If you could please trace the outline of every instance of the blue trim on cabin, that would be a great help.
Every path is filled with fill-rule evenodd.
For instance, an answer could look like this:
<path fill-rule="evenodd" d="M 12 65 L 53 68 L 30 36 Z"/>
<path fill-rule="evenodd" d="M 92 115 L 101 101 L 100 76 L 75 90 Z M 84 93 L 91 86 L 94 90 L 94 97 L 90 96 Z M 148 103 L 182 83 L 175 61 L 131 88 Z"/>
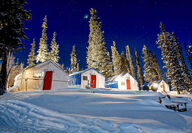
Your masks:
<path fill-rule="evenodd" d="M 118 88 L 118 82 L 116 81 L 112 81 L 114 82 L 109 82 L 105 83 L 105 88 Z"/>
<path fill-rule="evenodd" d="M 81 85 L 81 73 L 78 74 L 69 76 L 69 80 L 71 83 L 71 85 Z"/>
<path fill-rule="evenodd" d="M 104 77 L 104 75 L 102 74 L 94 68 L 90 68 L 83 70 L 84 71 L 75 72 L 69 75 L 70 76 L 74 75 L 81 74 L 92 69 L 96 71 L 96 72 Z"/>

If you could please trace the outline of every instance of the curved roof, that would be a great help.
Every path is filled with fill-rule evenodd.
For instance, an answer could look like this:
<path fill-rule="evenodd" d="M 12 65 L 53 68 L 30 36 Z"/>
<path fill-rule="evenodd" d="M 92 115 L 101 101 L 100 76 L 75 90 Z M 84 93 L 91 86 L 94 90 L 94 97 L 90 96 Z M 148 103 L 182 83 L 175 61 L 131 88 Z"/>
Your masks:
<path fill-rule="evenodd" d="M 134 80 L 138 82 L 131 74 L 127 72 L 128 73 L 122 73 L 118 75 L 113 76 L 109 78 L 108 78 L 107 82 L 111 82 L 115 81 L 115 79 L 119 77 L 123 77 L 127 75 L 127 74 L 133 78 Z"/>
<path fill-rule="evenodd" d="M 94 68 L 89 68 L 82 71 L 76 72 L 75 72 L 69 75 L 70 76 L 71 76 L 83 73 L 88 71 L 92 69 L 98 73 L 99 74 L 103 76 L 104 78 L 104 75 L 102 74 Z"/>

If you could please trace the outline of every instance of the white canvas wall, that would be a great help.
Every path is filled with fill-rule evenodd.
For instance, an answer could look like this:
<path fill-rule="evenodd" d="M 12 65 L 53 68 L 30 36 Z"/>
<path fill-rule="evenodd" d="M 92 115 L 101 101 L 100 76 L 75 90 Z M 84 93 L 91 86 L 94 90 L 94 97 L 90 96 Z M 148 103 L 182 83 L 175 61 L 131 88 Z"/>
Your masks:
<path fill-rule="evenodd" d="M 104 76 L 93 69 L 89 69 L 91 70 L 86 71 L 81 74 L 81 88 L 86 88 L 87 85 L 90 86 L 91 76 L 92 75 L 96 75 L 96 88 L 105 88 L 105 77 Z M 83 80 L 83 76 L 87 76 L 87 79 L 89 80 Z"/>
<path fill-rule="evenodd" d="M 43 64 L 43 65 L 40 64 L 30 68 L 26 69 L 23 73 L 21 82 L 21 86 L 18 88 L 22 91 L 37 90 L 43 90 L 44 78 L 46 71 L 53 71 L 52 80 L 51 90 L 60 89 L 60 88 L 64 88 L 68 87 L 68 74 L 63 71 L 50 61 L 48 62 Z M 39 77 L 33 76 L 36 74 L 40 75 Z"/>
<path fill-rule="evenodd" d="M 138 83 L 129 73 L 125 73 L 127 74 L 122 75 L 124 74 L 121 74 L 115 77 L 113 80 L 118 82 L 118 89 L 123 90 L 127 90 L 127 79 L 131 80 L 130 81 L 131 90 L 139 91 L 137 90 L 139 90 Z"/>

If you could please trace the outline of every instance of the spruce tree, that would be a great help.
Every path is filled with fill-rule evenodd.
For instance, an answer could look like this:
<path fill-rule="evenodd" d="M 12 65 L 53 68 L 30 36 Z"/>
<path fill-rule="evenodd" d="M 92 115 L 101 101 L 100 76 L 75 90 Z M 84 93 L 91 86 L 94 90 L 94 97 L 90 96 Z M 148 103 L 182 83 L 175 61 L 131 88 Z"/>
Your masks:
<path fill-rule="evenodd" d="M 22 42 L 23 39 L 27 39 L 26 34 L 25 36 L 24 30 L 26 29 L 24 26 L 24 22 L 31 19 L 31 15 L 30 11 L 24 9 L 25 4 L 27 3 L 26 0 L 19 0 L 15 1 L 11 0 L 1 0 L 0 5 L 0 55 L 2 59 L 2 68 L 0 74 L 0 95 L 4 93 L 6 89 L 7 71 L 7 59 L 8 55 L 11 51 L 15 51 L 19 49 L 24 49 L 24 46 Z"/>
<path fill-rule="evenodd" d="M 42 25 L 43 30 L 42 31 L 42 37 L 40 39 L 39 48 L 37 52 L 38 53 L 36 59 L 37 64 L 39 62 L 44 62 L 48 60 L 49 58 L 48 48 L 47 43 L 47 35 L 46 31 L 48 27 L 47 26 L 47 16 L 45 16 L 44 19 L 44 21 Z"/>
<path fill-rule="evenodd" d="M 121 73 L 121 63 L 120 59 L 121 59 L 119 54 L 117 50 L 115 41 L 113 41 L 113 46 L 111 46 L 112 56 L 112 61 L 114 73 L 114 75 L 117 75 Z"/>
<path fill-rule="evenodd" d="M 34 65 L 34 62 L 36 58 L 35 55 L 35 39 L 33 39 L 33 44 L 32 42 L 31 47 L 32 45 L 31 50 L 28 56 L 27 62 L 29 67 Z"/>
<path fill-rule="evenodd" d="M 90 30 L 89 39 L 88 43 L 89 43 L 87 54 L 87 60 L 88 68 L 92 67 L 96 69 L 100 72 L 107 78 L 111 76 L 112 74 L 112 64 L 110 61 L 110 55 L 105 46 L 105 42 L 103 34 L 105 32 L 101 31 L 101 29 L 102 25 L 99 18 L 97 16 L 97 12 L 95 9 L 91 8 L 90 13 L 91 15 L 89 23 Z"/>
<path fill-rule="evenodd" d="M 190 64 L 190 68 L 192 72 L 192 54 L 189 49 L 190 49 L 189 46 L 188 47 L 186 43 L 184 43 L 185 51 L 186 54 L 189 62 Z M 191 46 L 191 48 L 192 48 L 192 47 Z M 192 50 L 191 49 L 191 51 L 192 51 Z"/>
<path fill-rule="evenodd" d="M 71 71 L 72 73 L 77 71 L 77 55 L 75 45 L 73 45 L 73 47 L 71 55 Z"/>
<path fill-rule="evenodd" d="M 162 75 L 161 69 L 157 60 L 156 55 L 157 54 L 153 53 L 153 68 L 156 70 L 157 74 L 157 78 L 156 76 L 157 80 L 164 80 L 164 79 Z"/>
<path fill-rule="evenodd" d="M 59 61 L 59 54 L 58 56 L 59 52 L 59 46 L 56 41 L 56 32 L 53 33 L 53 38 L 51 42 L 51 52 L 49 54 L 49 59 L 50 59 L 56 63 L 60 62 Z"/>
<path fill-rule="evenodd" d="M 185 84 L 187 88 L 188 91 L 190 87 L 191 89 L 192 87 L 192 82 L 190 78 L 190 74 L 189 76 L 187 65 L 185 63 L 183 54 L 182 49 L 174 32 L 172 34 L 173 47 L 174 46 L 177 56 L 182 72 L 182 76 L 183 74 Z"/>
<path fill-rule="evenodd" d="M 158 34 L 158 39 L 157 43 L 161 49 L 163 61 L 165 64 L 165 66 L 163 67 L 167 68 L 167 72 L 166 75 L 169 80 L 170 80 L 173 90 L 179 90 L 177 91 L 183 90 L 187 89 L 186 88 L 184 81 L 184 76 L 183 78 L 181 68 L 178 62 L 176 51 L 174 50 L 173 39 L 171 37 L 169 32 L 166 32 L 164 25 L 161 22 L 160 24 L 161 32 L 162 33 Z"/>
<path fill-rule="evenodd" d="M 135 50 L 136 64 L 136 69 L 137 67 L 136 71 L 137 75 L 137 80 L 139 83 L 139 88 L 142 87 L 142 86 L 144 82 L 144 81 L 141 68 L 140 63 L 140 62 L 137 50 L 136 49 L 135 47 L 134 51 Z"/>
<path fill-rule="evenodd" d="M 121 66 L 121 73 L 124 73 L 129 72 L 130 73 L 128 69 L 128 63 L 125 56 L 124 52 L 122 50 L 121 57 L 121 61 L 120 59 L 121 63 L 120 62 Z"/>
<path fill-rule="evenodd" d="M 145 44 L 142 51 L 142 52 L 144 56 L 143 57 L 144 67 L 143 65 L 144 69 L 144 78 L 145 82 L 153 82 L 152 75 L 153 77 L 153 73 L 152 60 L 152 56 L 153 55 L 149 54 L 149 50 L 147 48 Z"/>
<path fill-rule="evenodd" d="M 130 74 L 135 78 L 134 66 L 133 67 L 132 59 L 129 46 L 128 44 L 126 47 L 126 54 L 127 60 L 129 65 L 128 65 L 130 70 Z"/>

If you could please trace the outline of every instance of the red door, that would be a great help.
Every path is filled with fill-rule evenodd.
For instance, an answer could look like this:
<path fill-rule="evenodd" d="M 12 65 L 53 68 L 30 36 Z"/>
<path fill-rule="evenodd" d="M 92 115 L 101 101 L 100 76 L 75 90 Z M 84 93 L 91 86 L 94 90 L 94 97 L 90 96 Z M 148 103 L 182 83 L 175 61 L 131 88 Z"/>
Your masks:
<path fill-rule="evenodd" d="M 130 84 L 130 80 L 128 78 L 127 81 L 127 90 L 130 90 L 131 88 Z"/>
<path fill-rule="evenodd" d="M 91 75 L 91 87 L 96 88 L 96 75 Z"/>
<path fill-rule="evenodd" d="M 44 83 L 43 90 L 51 90 L 52 78 L 52 71 L 47 71 L 44 78 Z"/>

